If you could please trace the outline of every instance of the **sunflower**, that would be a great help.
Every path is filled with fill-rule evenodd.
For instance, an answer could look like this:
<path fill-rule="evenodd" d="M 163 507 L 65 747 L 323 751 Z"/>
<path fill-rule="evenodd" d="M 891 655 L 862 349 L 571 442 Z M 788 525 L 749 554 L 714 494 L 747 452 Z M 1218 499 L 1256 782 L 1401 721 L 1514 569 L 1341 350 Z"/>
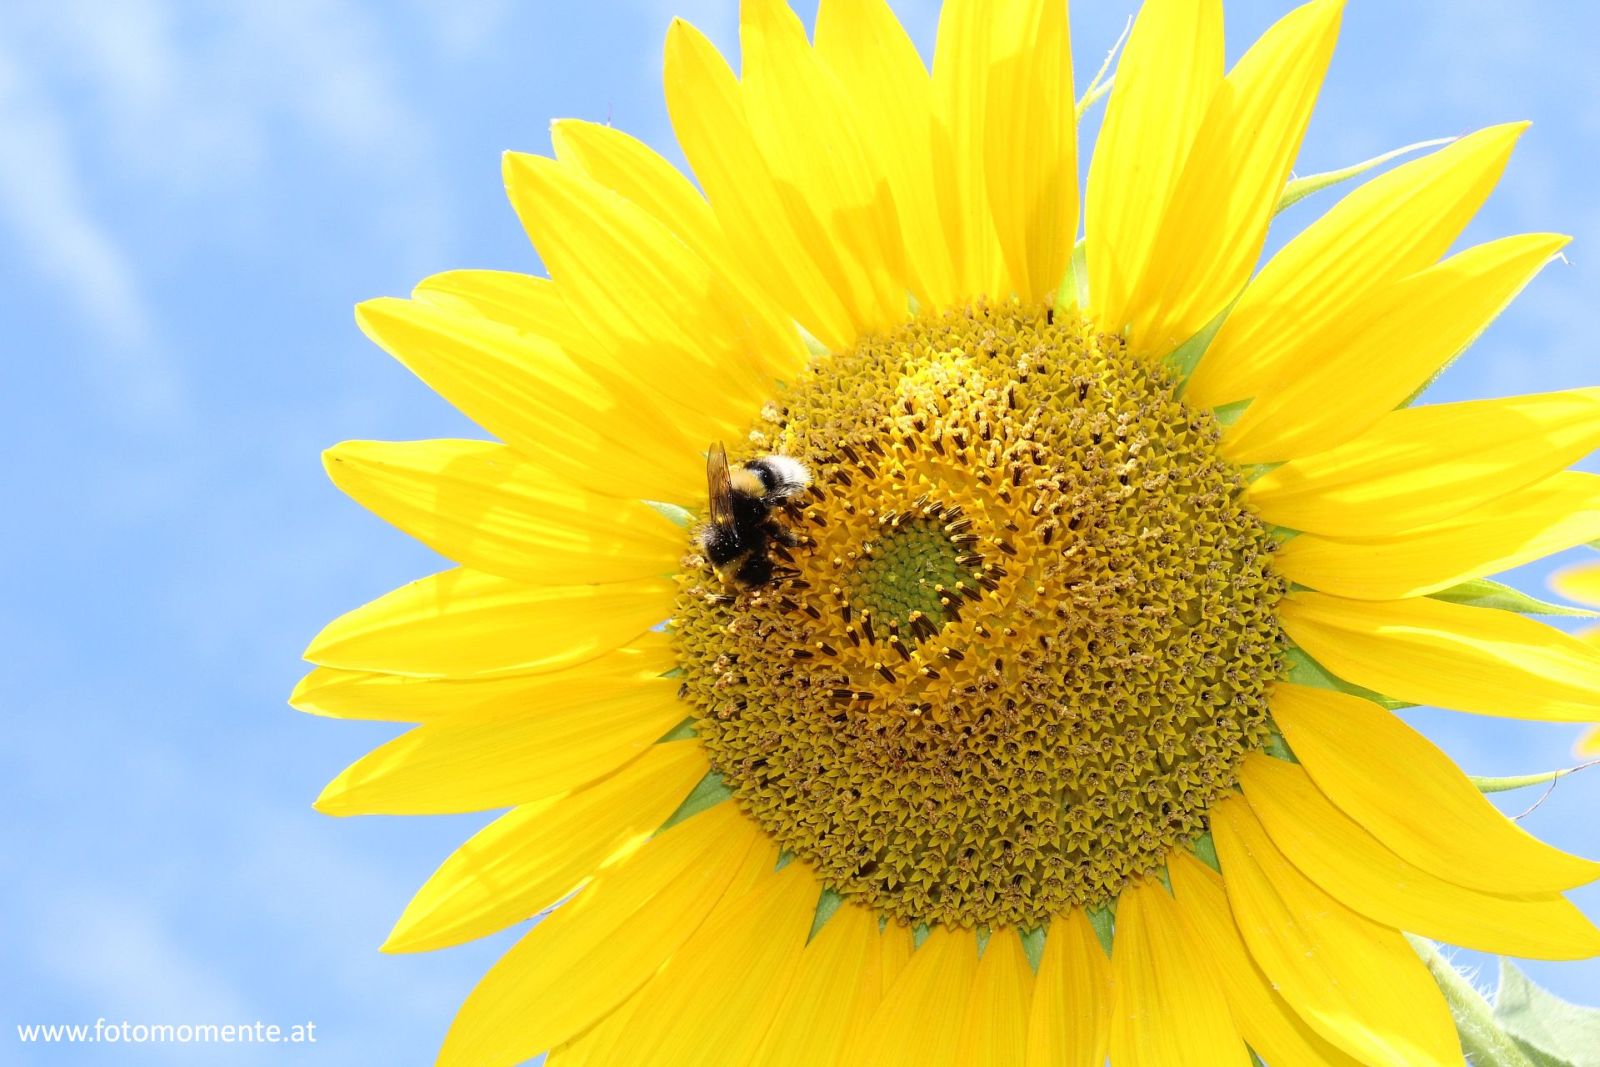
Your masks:
<path fill-rule="evenodd" d="M 441 1064 L 509 1065 L 549 1049 L 549 1064 L 1116 1065 L 1461 1064 L 1447 1004 L 1402 931 L 1494 952 L 1556 960 L 1600 955 L 1600 933 L 1561 893 L 1600 876 L 1600 866 L 1542 845 L 1493 808 L 1446 756 L 1392 712 L 1410 703 L 1537 720 L 1594 721 L 1600 708 L 1600 650 L 1518 613 L 1487 575 L 1596 537 L 1597 477 L 1564 469 L 1600 444 L 1600 389 L 1413 407 L 1414 400 L 1567 241 L 1528 233 L 1446 254 L 1498 180 L 1524 125 L 1487 127 L 1365 182 L 1255 271 L 1335 44 L 1342 4 L 1316 0 L 1285 15 L 1226 72 L 1218 0 L 1149 0 L 1131 25 L 1081 199 L 1068 20 L 1061 0 L 946 0 L 931 75 L 883 0 L 823 0 L 813 38 L 781 0 L 743 0 L 741 76 L 687 23 L 673 23 L 665 47 L 666 102 L 698 187 L 639 141 L 603 124 L 556 122 L 553 158 L 508 154 L 504 181 L 550 277 L 459 270 L 357 310 L 365 333 L 499 441 L 346 442 L 326 454 L 331 478 L 357 501 L 458 564 L 341 616 L 313 640 L 295 706 L 323 715 L 419 723 L 339 774 L 316 802 L 328 814 L 421 814 L 510 808 L 447 859 L 405 910 L 385 949 L 443 948 L 542 916 L 471 993 L 444 1041 Z M 810 486 L 770 507 L 760 543 L 771 581 L 727 585 L 703 553 L 708 451 L 741 467 L 777 455 L 806 465 Z"/>
<path fill-rule="evenodd" d="M 1600 609 L 1600 565 L 1591 563 L 1568 568 L 1553 576 L 1552 585 L 1560 594 Z M 1596 728 L 1581 738 L 1575 750 L 1577 755 L 1591 758 L 1600 757 L 1600 728 Z M 1600 627 L 1589 627 L 1581 636 L 1592 644 L 1600 646 Z M 1600 519 L 1595 519 L 1595 526 L 1600 528 Z"/>

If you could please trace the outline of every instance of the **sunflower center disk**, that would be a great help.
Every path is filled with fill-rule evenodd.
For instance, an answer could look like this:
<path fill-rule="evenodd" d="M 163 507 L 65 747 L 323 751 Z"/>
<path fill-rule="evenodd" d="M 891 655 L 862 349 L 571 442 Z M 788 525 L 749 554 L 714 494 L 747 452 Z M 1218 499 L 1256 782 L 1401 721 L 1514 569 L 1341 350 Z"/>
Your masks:
<path fill-rule="evenodd" d="M 734 461 L 777 451 L 809 464 L 814 488 L 779 518 L 806 543 L 788 551 L 799 574 L 734 596 L 697 555 L 687 558 L 673 626 L 686 687 L 709 758 L 750 815 L 840 892 L 905 922 L 1038 927 L 1075 906 L 1100 904 L 1161 864 L 1172 848 L 1205 830 L 1208 804 L 1233 785 L 1241 758 L 1269 738 L 1266 689 L 1283 671 L 1276 604 L 1286 587 L 1270 568 L 1271 537 L 1244 505 L 1243 480 L 1217 453 L 1218 430 L 1209 415 L 1186 409 L 1163 373 L 1079 319 L 1036 309 L 982 306 L 921 319 L 817 365 L 769 408 Z"/>
<path fill-rule="evenodd" d="M 849 578 L 847 597 L 864 615 L 876 617 L 918 634 L 933 628 L 919 621 L 923 618 L 942 619 L 945 613 L 941 602 L 959 582 L 971 580 L 971 562 L 962 559 L 971 553 L 963 549 L 960 536 L 946 532 L 930 506 L 929 515 L 908 519 L 895 516 L 880 525 L 878 538 L 867 553 L 861 553 Z"/>

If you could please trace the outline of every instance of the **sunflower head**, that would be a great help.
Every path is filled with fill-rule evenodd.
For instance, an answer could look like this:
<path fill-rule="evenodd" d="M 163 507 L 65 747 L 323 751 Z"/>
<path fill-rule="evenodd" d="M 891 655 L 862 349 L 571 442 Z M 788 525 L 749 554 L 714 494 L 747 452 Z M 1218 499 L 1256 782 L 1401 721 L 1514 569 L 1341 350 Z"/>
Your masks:
<path fill-rule="evenodd" d="M 329 473 L 353 496 L 459 564 L 336 619 L 312 644 L 296 705 L 323 714 L 419 723 L 342 773 L 318 801 L 330 813 L 509 810 L 449 857 L 408 908 L 386 947 L 400 952 L 455 944 L 549 910 L 466 1001 L 440 1062 L 507 1065 L 548 1049 L 550 1064 L 1063 1065 L 1460 1064 L 1462 1054 L 1444 1001 L 1405 933 L 1521 956 L 1600 955 L 1600 932 L 1562 896 L 1600 868 L 1535 841 L 1494 809 L 1446 756 L 1392 713 L 1407 703 L 1568 722 L 1600 719 L 1600 650 L 1526 617 L 1540 606 L 1486 576 L 1600 536 L 1598 478 L 1565 469 L 1600 444 L 1600 389 L 1424 406 L 1415 399 L 1565 244 L 1558 234 L 1521 234 L 1447 254 L 1504 169 L 1522 124 L 1392 153 L 1343 172 L 1348 179 L 1430 146 L 1358 187 L 1256 269 L 1275 213 L 1335 178 L 1289 179 L 1341 23 L 1339 0 L 1297 7 L 1226 69 L 1217 0 L 1148 0 L 1133 24 L 1107 95 L 1104 70 L 1076 102 L 1065 4 L 1042 0 L 945 0 L 931 72 L 882 0 L 822 0 L 813 36 L 780 0 L 743 0 L 739 75 L 695 29 L 674 22 L 665 55 L 667 106 L 696 182 L 609 125 L 557 122 L 554 158 L 509 154 L 505 183 L 550 276 L 456 270 L 358 310 L 362 328 L 499 441 L 351 442 L 329 452 Z M 748 510 L 749 541 L 722 545 L 714 500 L 772 455 L 805 465 L 807 487 Z M 1077 115 L 1104 96 L 1107 109 L 1080 199 Z"/>
<path fill-rule="evenodd" d="M 1234 786 L 1239 760 L 1269 738 L 1267 689 L 1283 668 L 1275 607 L 1286 585 L 1269 567 L 1272 537 L 1247 507 L 1241 474 L 1218 454 L 1219 431 L 1211 414 L 1187 409 L 1169 376 L 1072 312 L 985 303 L 918 318 L 847 353 L 814 361 L 751 428 L 750 444 L 804 458 L 816 478 L 809 499 L 789 513 L 801 543 L 783 556 L 789 576 L 732 596 L 700 558 L 686 556 L 672 626 L 687 699 L 712 766 L 758 823 L 841 892 L 905 923 L 1038 928 L 1074 906 L 1105 906 L 1126 884 L 1161 867 L 1169 850 L 1204 832 L 1208 804 Z"/>

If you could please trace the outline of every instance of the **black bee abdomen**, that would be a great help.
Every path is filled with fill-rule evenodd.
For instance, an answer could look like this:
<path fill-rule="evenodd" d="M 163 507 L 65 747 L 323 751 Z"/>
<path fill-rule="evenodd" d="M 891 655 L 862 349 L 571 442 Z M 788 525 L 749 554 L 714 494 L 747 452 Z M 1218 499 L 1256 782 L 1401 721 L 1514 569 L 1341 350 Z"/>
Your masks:
<path fill-rule="evenodd" d="M 734 572 L 734 581 L 740 586 L 746 588 L 754 588 L 764 585 L 773 578 L 773 561 L 764 553 L 755 553 L 743 561 Z"/>
<path fill-rule="evenodd" d="M 759 497 L 736 492 L 731 501 L 735 526 L 742 530 L 748 530 L 760 525 L 766 520 L 770 507 Z"/>
<path fill-rule="evenodd" d="M 737 525 L 709 525 L 702 530 L 700 537 L 701 544 L 707 558 L 715 565 L 723 565 L 737 558 L 747 547 L 740 535 Z"/>

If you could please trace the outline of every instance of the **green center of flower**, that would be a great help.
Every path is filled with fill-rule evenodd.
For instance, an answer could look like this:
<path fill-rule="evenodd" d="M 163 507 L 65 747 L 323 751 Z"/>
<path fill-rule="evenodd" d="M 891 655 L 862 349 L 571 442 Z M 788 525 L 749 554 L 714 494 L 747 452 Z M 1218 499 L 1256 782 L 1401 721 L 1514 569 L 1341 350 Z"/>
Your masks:
<path fill-rule="evenodd" d="M 1171 380 L 1080 319 L 1017 306 L 981 307 L 918 319 L 815 366 L 771 405 L 734 462 L 775 451 L 808 464 L 814 487 L 777 516 L 804 544 L 786 551 L 797 574 L 742 593 L 725 589 L 698 554 L 686 558 L 673 627 L 685 686 L 708 757 L 749 815 L 839 892 L 908 923 L 1040 926 L 1071 907 L 1103 903 L 1205 828 L 1208 804 L 1233 786 L 1240 759 L 1269 738 L 1266 690 L 1283 668 L 1275 607 L 1286 586 L 1270 569 L 1271 537 L 1248 509 L 1240 474 L 1217 454 L 1215 422 L 1178 401 Z"/>
<path fill-rule="evenodd" d="M 870 546 L 870 552 L 861 553 L 850 576 L 847 598 L 865 613 L 897 623 L 910 632 L 919 617 L 943 618 L 939 591 L 951 588 L 970 574 L 971 563 L 962 561 L 965 553 L 960 534 L 949 532 L 935 519 L 915 518 L 885 526 L 882 536 Z"/>

